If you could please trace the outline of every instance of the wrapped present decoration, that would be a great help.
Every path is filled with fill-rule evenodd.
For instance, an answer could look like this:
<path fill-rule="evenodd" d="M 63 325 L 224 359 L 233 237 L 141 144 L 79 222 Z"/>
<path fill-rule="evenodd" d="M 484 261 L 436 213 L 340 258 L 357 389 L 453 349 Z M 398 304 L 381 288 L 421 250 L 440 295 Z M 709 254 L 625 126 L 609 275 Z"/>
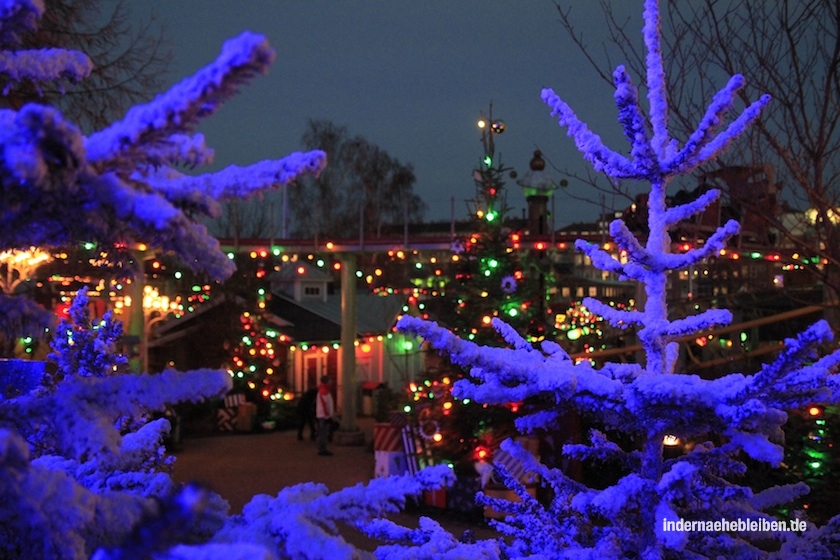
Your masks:
<path fill-rule="evenodd" d="M 236 413 L 235 409 L 222 408 L 217 411 L 217 428 L 221 431 L 234 431 L 236 420 Z"/>
<path fill-rule="evenodd" d="M 440 508 L 446 508 L 447 503 L 446 496 L 447 493 L 445 488 L 435 490 L 423 491 L 424 504 L 428 506 Z"/>
<path fill-rule="evenodd" d="M 375 423 L 374 428 L 373 435 L 374 451 L 385 451 L 389 452 L 402 451 L 402 441 L 400 432 L 400 428 L 388 423 Z"/>
<path fill-rule="evenodd" d="M 217 427 L 219 431 L 252 431 L 256 414 L 256 405 L 247 402 L 244 394 L 238 393 L 225 396 L 221 407 L 217 413 Z M 248 405 L 254 408 L 252 411 Z"/>
<path fill-rule="evenodd" d="M 501 449 L 497 449 L 493 455 L 493 465 L 502 467 L 512 476 L 524 485 L 532 484 L 536 482 L 536 474 L 526 470 L 524 464 L 509 453 Z M 539 442 L 538 438 L 530 436 L 519 436 L 514 441 L 520 445 L 534 457 L 539 462 Z M 492 476 L 496 480 L 500 480 L 500 476 Z"/>
<path fill-rule="evenodd" d="M 480 480 L 478 476 L 474 476 L 458 475 L 454 484 L 448 488 L 447 497 L 447 507 L 449 510 L 468 513 L 477 513 L 480 509 L 475 500 L 475 495 L 481 488 Z"/>
<path fill-rule="evenodd" d="M 257 407 L 255 403 L 246 402 L 239 405 L 236 409 L 236 415 L 235 430 L 241 432 L 248 432 L 253 431 L 256 421 Z"/>
<path fill-rule="evenodd" d="M 530 484 L 536 481 L 536 474 L 527 471 L 522 462 L 515 458 L 506 451 L 499 449 L 494 453 L 493 460 L 494 466 L 502 466 L 510 475 L 523 484 Z M 499 479 L 500 477 L 496 476 L 493 478 Z"/>
<path fill-rule="evenodd" d="M 375 477 L 380 478 L 396 475 L 400 475 L 405 474 L 408 470 L 405 455 L 402 451 L 387 451 L 375 450 Z"/>
<path fill-rule="evenodd" d="M 238 406 L 246 403 L 246 398 L 244 394 L 239 393 L 237 394 L 230 394 L 224 397 L 224 407 L 230 409 L 236 409 Z"/>

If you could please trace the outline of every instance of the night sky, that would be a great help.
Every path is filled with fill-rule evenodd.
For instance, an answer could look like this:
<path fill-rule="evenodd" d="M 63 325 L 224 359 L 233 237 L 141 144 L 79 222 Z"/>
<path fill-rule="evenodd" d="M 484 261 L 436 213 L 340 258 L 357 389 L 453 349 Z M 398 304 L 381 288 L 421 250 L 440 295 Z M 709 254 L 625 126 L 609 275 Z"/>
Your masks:
<path fill-rule="evenodd" d="M 507 1 L 477 0 L 450 2 L 278 0 L 216 1 L 176 0 L 131 6 L 133 13 L 153 12 L 166 26 L 174 57 L 167 86 L 192 73 L 216 57 L 224 40 L 247 30 L 265 34 L 279 55 L 268 75 L 258 78 L 200 128 L 216 151 L 216 168 L 233 163 L 243 165 L 280 156 L 302 148 L 300 140 L 308 118 L 328 119 L 373 142 L 404 163 L 412 163 L 416 174 L 415 192 L 429 205 L 425 220 L 450 220 L 453 196 L 456 220 L 468 217 L 465 201 L 476 195 L 471 173 L 483 155 L 476 121 L 492 100 L 494 118 L 505 120 L 507 131 L 495 140 L 502 162 L 524 176 L 534 149 L 540 148 L 551 165 L 583 173 L 587 166 L 539 97 L 542 87 L 552 87 L 613 149 L 627 150 L 616 121 L 611 86 L 602 81 L 566 35 L 552 0 Z M 572 180 L 566 192 L 559 192 L 556 203 L 556 226 L 596 218 L 600 208 L 573 200 L 568 194 L 586 195 L 592 188 Z M 592 46 L 602 53 L 605 33 L 600 11 L 595 2 L 573 2 L 573 13 Z M 521 215 L 526 204 L 518 186 L 508 181 L 508 204 L 515 215 Z M 614 8 L 641 26 L 642 2 L 621 2 Z M 551 171 L 559 181 L 561 172 Z M 634 76 L 637 84 L 645 78 Z"/>

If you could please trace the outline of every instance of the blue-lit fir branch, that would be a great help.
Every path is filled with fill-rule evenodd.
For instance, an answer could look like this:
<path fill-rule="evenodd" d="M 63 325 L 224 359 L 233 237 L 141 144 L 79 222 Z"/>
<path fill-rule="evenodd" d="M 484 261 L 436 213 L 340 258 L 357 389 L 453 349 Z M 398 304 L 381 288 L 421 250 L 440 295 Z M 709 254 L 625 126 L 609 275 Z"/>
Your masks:
<path fill-rule="evenodd" d="M 720 192 L 718 189 L 710 189 L 703 193 L 696 199 L 686 203 L 671 207 L 667 209 L 663 218 L 663 223 L 670 227 L 699 213 L 703 212 L 711 204 L 720 198 Z"/>
<path fill-rule="evenodd" d="M 642 167 L 651 167 L 656 160 L 656 156 L 651 147 L 645 117 L 638 100 L 638 90 L 633 84 L 624 66 L 618 66 L 613 75 L 615 90 L 614 97 L 618 111 L 618 121 L 622 124 L 625 137 L 632 146 L 631 155 L 634 161 L 642 163 Z"/>
<path fill-rule="evenodd" d="M 717 326 L 722 326 L 730 324 L 733 316 L 729 310 L 712 308 L 686 318 L 672 320 L 660 332 L 660 336 L 664 339 L 669 341 L 690 334 L 705 330 Z"/>
<path fill-rule="evenodd" d="M 628 272 L 626 266 L 615 258 L 609 253 L 600 248 L 598 244 L 588 242 L 578 239 L 575 243 L 575 248 L 589 257 L 596 268 L 618 275 L 621 278 L 628 278 L 639 279 L 632 276 L 632 272 Z"/>
<path fill-rule="evenodd" d="M 368 524 L 368 533 L 371 537 L 388 542 L 392 541 L 399 544 L 383 545 L 376 548 L 375 555 L 378 560 L 412 560 L 420 558 L 429 558 L 451 560 L 466 558 L 477 560 L 492 560 L 502 557 L 500 542 L 494 539 L 478 540 L 467 538 L 457 538 L 432 519 L 427 517 L 420 517 L 417 529 L 405 528 L 387 519 L 375 519 Z"/>
<path fill-rule="evenodd" d="M 625 329 L 631 326 L 643 324 L 644 315 L 641 311 L 617 309 L 594 298 L 586 297 L 582 302 L 585 307 L 597 315 L 601 316 L 613 326 L 621 329 Z"/>
<path fill-rule="evenodd" d="M 23 82 L 29 82 L 40 95 L 43 82 L 54 82 L 62 90 L 65 81 L 77 82 L 87 77 L 93 68 L 92 61 L 82 52 L 56 48 L 47 48 L 34 50 L 15 48 L 20 46 L 20 39 L 23 34 L 35 30 L 44 10 L 44 2 L 35 0 L 5 2 L 0 14 L 0 50 L 0 75 L 6 83 L 2 94 L 7 95 L 13 85 Z"/>
<path fill-rule="evenodd" d="M 237 93 L 239 87 L 257 75 L 265 73 L 276 55 L 264 37 L 247 31 L 236 38 L 226 41 L 218 58 L 191 77 L 186 78 L 148 103 L 135 106 L 128 111 L 123 119 L 88 137 L 85 142 L 88 161 L 101 171 L 115 168 L 126 162 L 131 170 L 139 163 L 153 163 L 144 161 L 147 148 L 169 142 L 173 135 L 193 132 L 199 121 L 213 114 L 229 99 Z"/>
<path fill-rule="evenodd" d="M 387 514 L 396 512 L 405 505 L 406 497 L 419 495 L 425 490 L 441 489 L 454 483 L 454 475 L 446 465 L 424 469 L 415 476 L 405 475 L 376 479 L 331 493 L 324 484 L 305 483 L 283 489 L 274 497 L 263 495 L 256 496 L 244 507 L 241 515 L 231 517 L 213 539 L 213 543 L 253 543 L 260 544 L 283 558 L 319 560 L 324 558 L 355 559 L 358 551 L 337 532 L 338 526 L 343 525 L 374 533 L 379 537 L 402 538 L 406 533 L 405 528 L 395 526 L 389 535 L 382 534 L 383 524 L 373 521 Z"/>
<path fill-rule="evenodd" d="M 646 250 L 635 235 L 629 230 L 623 220 L 615 220 L 610 223 L 609 230 L 611 236 L 616 243 L 619 249 L 626 252 L 628 263 L 644 263 L 648 258 Z"/>
<path fill-rule="evenodd" d="M 604 433 L 596 429 L 590 429 L 590 444 L 563 444 L 563 454 L 576 459 L 585 460 L 592 460 L 598 462 L 603 462 L 614 460 L 625 467 L 636 470 L 641 464 L 641 457 L 638 452 L 628 453 L 622 449 L 619 445 L 614 442 L 608 440 Z"/>
<path fill-rule="evenodd" d="M 516 350 L 523 350 L 527 352 L 534 352 L 536 351 L 532 344 L 529 342 L 514 329 L 509 325 L 495 316 L 491 321 L 491 324 L 509 346 Z"/>
<path fill-rule="evenodd" d="M 156 250 L 171 251 L 192 269 L 223 281 L 236 269 L 200 220 L 220 213 L 217 199 L 249 196 L 287 184 L 302 174 L 318 174 L 327 161 L 323 151 L 292 154 L 282 159 L 241 167 L 232 166 L 215 174 L 186 178 L 171 166 L 191 167 L 212 162 L 213 152 L 195 132 L 198 125 L 238 91 L 241 85 L 264 72 L 275 56 L 264 37 L 248 32 L 226 42 L 217 60 L 148 103 L 132 108 L 122 120 L 87 137 L 56 108 L 27 103 L 20 110 L 0 109 L 0 176 L 0 200 L 4 200 L 6 212 L 0 213 L 0 247 L 61 246 L 96 239 L 105 251 L 117 244 L 143 243 Z M 21 58 L 8 58 L 19 65 L 18 70 L 38 77 L 37 69 L 29 68 Z M 22 0 L 8 3 L 16 7 L 31 4 Z M 3 45 L 2 55 L 15 45 Z M 47 52 L 43 60 L 52 60 Z"/>

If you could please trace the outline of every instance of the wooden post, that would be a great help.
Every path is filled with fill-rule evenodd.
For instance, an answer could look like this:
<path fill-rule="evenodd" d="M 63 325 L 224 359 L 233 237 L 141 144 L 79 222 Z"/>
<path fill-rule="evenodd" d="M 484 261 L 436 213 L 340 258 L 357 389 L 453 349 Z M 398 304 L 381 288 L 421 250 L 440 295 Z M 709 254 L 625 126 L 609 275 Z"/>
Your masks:
<path fill-rule="evenodd" d="M 364 434 L 356 427 L 356 369 L 355 350 L 356 328 L 356 279 L 355 275 L 356 265 L 356 253 L 344 253 L 340 256 L 341 268 L 341 364 L 339 371 L 339 377 L 340 401 L 342 405 L 342 414 L 340 428 L 334 435 L 334 440 L 337 445 L 364 445 Z"/>

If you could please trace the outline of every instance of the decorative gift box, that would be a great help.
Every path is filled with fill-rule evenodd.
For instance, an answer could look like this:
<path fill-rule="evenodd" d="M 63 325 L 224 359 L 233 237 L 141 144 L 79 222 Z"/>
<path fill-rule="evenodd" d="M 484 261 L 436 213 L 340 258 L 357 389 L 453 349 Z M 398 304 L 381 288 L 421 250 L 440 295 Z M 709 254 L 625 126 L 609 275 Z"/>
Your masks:
<path fill-rule="evenodd" d="M 374 423 L 373 442 L 375 451 L 386 451 L 388 452 L 403 451 L 403 446 L 400 432 L 400 428 L 389 423 Z"/>
<path fill-rule="evenodd" d="M 429 490 L 423 492 L 424 503 L 425 505 L 439 508 L 446 508 L 447 503 L 446 496 L 447 493 L 445 488 L 437 490 Z"/>
<path fill-rule="evenodd" d="M 383 451 L 375 450 L 375 477 L 379 478 L 397 475 L 401 475 L 407 472 L 407 468 L 405 454 L 401 451 Z"/>

